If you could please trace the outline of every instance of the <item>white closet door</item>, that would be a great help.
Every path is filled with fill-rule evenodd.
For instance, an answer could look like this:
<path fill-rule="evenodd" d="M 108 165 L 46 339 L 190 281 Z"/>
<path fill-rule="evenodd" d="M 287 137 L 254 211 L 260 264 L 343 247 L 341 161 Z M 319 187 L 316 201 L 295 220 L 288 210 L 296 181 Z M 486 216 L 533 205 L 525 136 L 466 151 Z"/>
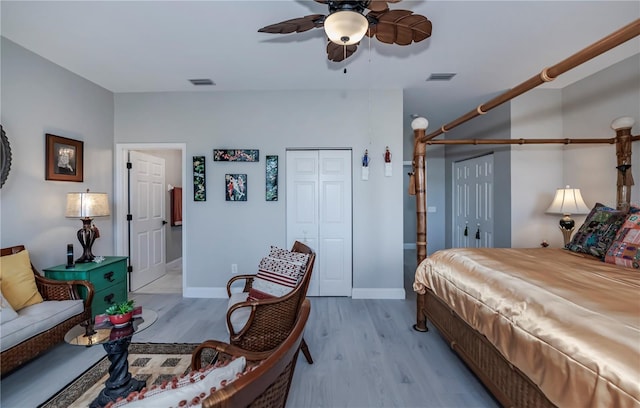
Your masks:
<path fill-rule="evenodd" d="M 296 240 L 306 243 L 315 250 L 317 255 L 308 295 L 313 296 L 350 296 L 352 287 L 352 190 L 351 151 L 345 150 L 287 151 L 286 183 L 287 217 L 287 241 L 290 246 Z"/>
<path fill-rule="evenodd" d="M 454 163 L 453 208 L 453 247 L 493 247 L 493 154 L 487 155 Z"/>

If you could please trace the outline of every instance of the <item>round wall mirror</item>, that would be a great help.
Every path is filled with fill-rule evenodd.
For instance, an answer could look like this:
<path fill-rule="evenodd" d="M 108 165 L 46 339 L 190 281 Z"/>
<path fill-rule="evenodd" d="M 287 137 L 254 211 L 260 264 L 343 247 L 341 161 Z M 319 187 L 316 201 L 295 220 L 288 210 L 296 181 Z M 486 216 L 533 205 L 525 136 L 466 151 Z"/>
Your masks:
<path fill-rule="evenodd" d="M 9 141 L 4 130 L 0 124 L 1 139 L 0 150 L 0 189 L 4 184 L 9 174 L 11 163 L 11 150 Z"/>

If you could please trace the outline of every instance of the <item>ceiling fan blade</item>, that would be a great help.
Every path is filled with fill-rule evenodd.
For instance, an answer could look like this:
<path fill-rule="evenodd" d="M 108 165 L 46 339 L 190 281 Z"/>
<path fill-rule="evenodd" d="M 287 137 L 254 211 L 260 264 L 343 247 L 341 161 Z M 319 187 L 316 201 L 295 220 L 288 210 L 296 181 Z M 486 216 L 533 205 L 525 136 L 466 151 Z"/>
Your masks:
<path fill-rule="evenodd" d="M 382 13 L 368 13 L 379 21 L 371 26 L 366 35 L 370 36 L 375 36 L 379 41 L 389 44 L 408 45 L 414 42 L 419 42 L 431 36 L 432 28 L 432 24 L 425 16 L 419 15 L 407 10 L 392 10 Z"/>
<path fill-rule="evenodd" d="M 323 4 L 328 4 L 328 0 L 314 0 L 317 2 Z"/>
<path fill-rule="evenodd" d="M 300 33 L 315 28 L 323 27 L 325 16 L 321 14 L 314 14 L 288 20 L 260 28 L 258 32 L 281 34 L 287 34 L 295 32 Z"/>
<path fill-rule="evenodd" d="M 372 11 L 381 12 L 387 10 L 389 8 L 386 0 L 371 0 L 367 7 L 368 9 Z"/>
<path fill-rule="evenodd" d="M 389 9 L 388 4 L 389 3 L 396 3 L 402 1 L 400 0 L 371 0 L 367 6 L 369 10 L 377 12 L 381 12 L 385 11 Z"/>
<path fill-rule="evenodd" d="M 349 45 L 345 46 L 336 44 L 330 41 L 329 41 L 327 45 L 327 55 L 329 60 L 335 62 L 340 62 L 349 57 L 354 53 L 357 49 L 358 44 Z"/>

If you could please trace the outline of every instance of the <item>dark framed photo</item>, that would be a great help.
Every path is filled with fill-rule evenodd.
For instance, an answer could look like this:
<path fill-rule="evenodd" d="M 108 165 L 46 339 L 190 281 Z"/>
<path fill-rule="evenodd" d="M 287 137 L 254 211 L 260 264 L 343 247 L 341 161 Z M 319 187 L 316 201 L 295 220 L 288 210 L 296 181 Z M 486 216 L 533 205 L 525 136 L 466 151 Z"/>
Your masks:
<path fill-rule="evenodd" d="M 247 201 L 247 174 L 225 174 L 225 197 L 226 201 Z"/>
<path fill-rule="evenodd" d="M 63 137 L 50 134 L 46 134 L 46 146 L 45 155 L 46 159 L 45 168 L 45 180 L 83 182 L 83 142 Z"/>
<path fill-rule="evenodd" d="M 213 154 L 213 161 L 236 162 L 259 162 L 259 149 L 214 149 Z"/>

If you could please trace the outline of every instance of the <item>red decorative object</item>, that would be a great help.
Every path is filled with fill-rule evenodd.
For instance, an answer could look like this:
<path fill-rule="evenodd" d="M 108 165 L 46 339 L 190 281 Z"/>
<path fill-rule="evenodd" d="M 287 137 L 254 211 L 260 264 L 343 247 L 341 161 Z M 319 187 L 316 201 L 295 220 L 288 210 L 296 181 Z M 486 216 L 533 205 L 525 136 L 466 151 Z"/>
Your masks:
<path fill-rule="evenodd" d="M 132 311 L 125 314 L 111 315 L 109 315 L 109 319 L 111 323 L 115 326 L 122 325 L 130 321 L 131 320 L 133 315 L 133 311 Z"/>

